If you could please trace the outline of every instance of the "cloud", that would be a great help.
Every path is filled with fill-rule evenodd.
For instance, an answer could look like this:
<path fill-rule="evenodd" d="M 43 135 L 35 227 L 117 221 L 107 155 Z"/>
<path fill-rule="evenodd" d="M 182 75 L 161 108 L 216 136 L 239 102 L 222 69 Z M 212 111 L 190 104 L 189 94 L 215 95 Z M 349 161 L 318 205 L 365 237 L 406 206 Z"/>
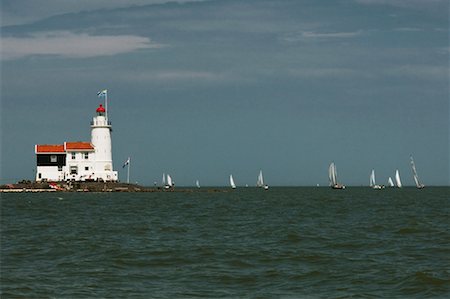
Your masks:
<path fill-rule="evenodd" d="M 442 47 L 437 49 L 437 53 L 443 55 L 450 55 L 450 47 Z"/>
<path fill-rule="evenodd" d="M 303 32 L 302 35 L 303 37 L 310 38 L 349 38 L 360 35 L 361 33 L 361 31 L 357 31 L 353 32 L 341 32 L 327 33 L 307 32 Z"/>
<path fill-rule="evenodd" d="M 192 81 L 199 82 L 212 83 L 227 82 L 237 80 L 236 75 L 226 74 L 226 73 L 198 70 L 169 69 L 164 70 L 156 70 L 140 72 L 122 72 L 116 75 L 123 81 L 140 82 L 194 82 Z"/>
<path fill-rule="evenodd" d="M 401 27 L 393 29 L 396 31 L 405 32 L 423 32 L 424 30 L 424 29 L 412 27 Z"/>
<path fill-rule="evenodd" d="M 285 34 L 282 39 L 288 42 L 292 42 L 318 40 L 341 39 L 346 39 L 351 38 L 362 35 L 363 31 L 359 29 L 358 31 L 348 32 L 321 32 L 305 31 Z"/>
<path fill-rule="evenodd" d="M 448 0 L 406 0 L 408 1 L 402 0 L 353 0 L 357 3 L 367 5 L 387 5 L 396 7 L 407 8 L 419 9 L 438 10 L 448 8 Z"/>
<path fill-rule="evenodd" d="M 156 48 L 161 48 L 163 45 L 152 42 L 149 38 L 145 37 L 130 35 L 120 35 L 116 36 L 102 35 L 91 35 L 84 33 L 77 34 L 66 31 L 57 31 L 53 32 L 36 33 L 28 37 L 5 37 L 1 38 L 2 48 L 1 56 L 3 60 L 11 60 L 33 55 L 53 55 L 71 58 L 83 58 L 101 56 L 109 56 L 143 49 Z"/>
<path fill-rule="evenodd" d="M 397 6 L 416 6 L 420 5 L 421 6 L 426 6 L 428 5 L 445 3 L 448 1 L 444 0 L 410 0 L 406 1 L 402 0 L 355 0 L 355 2 L 365 4 L 387 4 Z"/>
<path fill-rule="evenodd" d="M 386 70 L 385 74 L 395 77 L 408 78 L 413 79 L 411 78 L 419 79 L 424 80 L 422 79 L 433 80 L 448 80 L 450 72 L 449 66 L 418 65 L 409 64 L 409 65 L 398 66 L 396 67 L 392 67 Z"/>
<path fill-rule="evenodd" d="M 199 71 L 181 71 L 177 70 L 179 71 L 165 71 L 154 74 L 157 79 L 168 80 L 183 80 L 187 79 L 194 80 L 200 79 L 198 80 L 217 80 L 223 77 L 219 74 L 211 72 Z"/>
<path fill-rule="evenodd" d="M 370 77 L 370 74 L 357 70 L 358 69 L 342 68 L 337 67 L 335 68 L 313 68 L 291 69 L 287 72 L 293 76 L 309 78 L 321 78 L 328 77 L 332 78 L 355 77 L 361 78 L 362 77 Z"/>
<path fill-rule="evenodd" d="M 2 25 L 15 25 L 28 23 L 56 15 L 71 13 L 75 13 L 83 11 L 106 10 L 135 6 L 140 6 L 164 4 L 169 2 L 176 3 L 180 3 L 204 1 L 204 0 L 127 0 L 98 0 L 94 1 L 90 0 L 65 1 L 57 0 L 38 0 L 28 1 L 6 0 L 2 0 L 1 13 Z"/>

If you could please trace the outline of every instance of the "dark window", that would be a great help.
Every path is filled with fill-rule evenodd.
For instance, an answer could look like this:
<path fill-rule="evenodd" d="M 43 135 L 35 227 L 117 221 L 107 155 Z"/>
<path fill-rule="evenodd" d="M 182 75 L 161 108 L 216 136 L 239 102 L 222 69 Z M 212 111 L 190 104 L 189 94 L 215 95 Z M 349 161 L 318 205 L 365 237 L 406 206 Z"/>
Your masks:
<path fill-rule="evenodd" d="M 58 171 L 62 171 L 62 166 L 58 166 Z"/>
<path fill-rule="evenodd" d="M 85 171 L 88 171 L 89 169 L 89 167 L 85 167 Z"/>
<path fill-rule="evenodd" d="M 42 178 L 42 174 L 40 173 L 38 173 L 38 178 L 41 179 Z"/>
<path fill-rule="evenodd" d="M 76 166 L 70 166 L 70 174 L 77 174 L 78 172 L 78 167 Z"/>
<path fill-rule="evenodd" d="M 54 155 L 48 154 L 38 154 L 36 155 L 37 159 L 37 166 L 65 166 L 66 164 L 66 154 L 52 154 Z M 56 158 L 56 162 L 55 160 L 54 158 Z"/>
<path fill-rule="evenodd" d="M 85 159 L 89 159 L 89 153 L 85 153 L 84 156 Z"/>
<path fill-rule="evenodd" d="M 73 152 L 71 155 L 71 159 L 74 160 L 76 157 L 76 153 Z"/>

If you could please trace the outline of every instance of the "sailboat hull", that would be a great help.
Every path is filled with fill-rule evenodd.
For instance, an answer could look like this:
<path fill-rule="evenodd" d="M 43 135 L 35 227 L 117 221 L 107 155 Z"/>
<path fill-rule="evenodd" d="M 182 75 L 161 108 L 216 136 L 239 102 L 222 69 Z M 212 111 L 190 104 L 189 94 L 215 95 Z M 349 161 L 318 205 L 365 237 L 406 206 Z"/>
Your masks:
<path fill-rule="evenodd" d="M 383 185 L 375 185 L 371 187 L 373 188 L 371 189 L 380 190 L 385 188 L 385 186 Z"/>
<path fill-rule="evenodd" d="M 337 184 L 333 185 L 330 187 L 333 189 L 338 189 L 342 190 L 345 189 L 345 185 Z"/>

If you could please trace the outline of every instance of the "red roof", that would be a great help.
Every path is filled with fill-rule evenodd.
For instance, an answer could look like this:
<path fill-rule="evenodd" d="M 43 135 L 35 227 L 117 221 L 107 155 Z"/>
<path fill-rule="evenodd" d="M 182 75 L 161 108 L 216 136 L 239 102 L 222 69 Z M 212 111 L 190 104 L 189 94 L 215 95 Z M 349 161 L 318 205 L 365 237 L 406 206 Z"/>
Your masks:
<path fill-rule="evenodd" d="M 35 150 L 36 153 L 64 153 L 65 151 L 64 146 L 63 144 L 59 145 L 52 145 L 45 144 L 41 145 L 36 145 Z"/>
<path fill-rule="evenodd" d="M 82 150 L 94 151 L 94 148 L 90 142 L 65 142 L 64 144 L 66 151 L 71 151 L 78 150 L 76 151 Z"/>
<path fill-rule="evenodd" d="M 102 104 L 100 104 L 98 108 L 97 107 L 96 112 L 99 112 L 97 113 L 102 112 L 104 113 L 106 111 Z"/>

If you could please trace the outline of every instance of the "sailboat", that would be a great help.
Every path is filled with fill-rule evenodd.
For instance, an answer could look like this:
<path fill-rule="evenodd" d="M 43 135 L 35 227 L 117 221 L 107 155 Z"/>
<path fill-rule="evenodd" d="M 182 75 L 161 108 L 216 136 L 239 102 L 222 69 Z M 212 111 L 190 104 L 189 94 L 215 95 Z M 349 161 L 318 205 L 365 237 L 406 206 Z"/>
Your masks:
<path fill-rule="evenodd" d="M 196 180 L 195 184 L 197 188 L 200 188 L 199 180 Z"/>
<path fill-rule="evenodd" d="M 234 189 L 236 189 L 236 186 L 232 175 L 230 175 L 229 179 L 231 188 Z"/>
<path fill-rule="evenodd" d="M 265 188 L 263 189 L 268 190 L 269 188 L 267 184 L 264 184 L 263 173 L 262 175 L 262 170 L 260 170 L 257 180 L 256 186 L 261 188 Z"/>
<path fill-rule="evenodd" d="M 400 188 L 402 187 L 402 183 L 401 182 L 399 172 L 397 168 L 395 175 L 395 179 L 397 187 Z"/>
<path fill-rule="evenodd" d="M 174 184 L 172 179 L 170 175 L 168 173 L 166 177 L 167 178 L 164 188 L 167 189 L 168 189 L 172 188 Z"/>
<path fill-rule="evenodd" d="M 391 177 L 389 177 L 388 180 L 388 186 L 390 187 L 394 187 L 394 185 L 393 181 Z"/>
<path fill-rule="evenodd" d="M 329 176 L 330 184 L 331 188 L 336 189 L 345 189 L 345 186 L 337 182 L 337 170 L 334 162 L 332 162 L 329 167 Z"/>
<path fill-rule="evenodd" d="M 375 173 L 374 169 L 372 169 L 369 180 L 370 181 L 369 186 L 373 189 L 379 190 L 385 188 L 385 186 L 384 185 L 380 185 L 376 184 L 375 177 Z"/>
<path fill-rule="evenodd" d="M 425 186 L 424 184 L 420 183 L 419 179 L 415 165 L 412 155 L 410 157 L 410 161 L 413 174 L 413 177 L 417 188 L 419 189 L 423 189 Z"/>

